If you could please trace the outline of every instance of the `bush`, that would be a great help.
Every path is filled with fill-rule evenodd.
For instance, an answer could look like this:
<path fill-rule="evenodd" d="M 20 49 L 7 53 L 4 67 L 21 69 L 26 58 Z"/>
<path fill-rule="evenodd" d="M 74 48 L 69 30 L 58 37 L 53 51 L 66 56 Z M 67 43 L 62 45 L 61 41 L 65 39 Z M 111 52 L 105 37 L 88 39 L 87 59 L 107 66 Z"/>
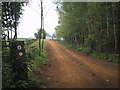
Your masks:
<path fill-rule="evenodd" d="M 44 43 L 44 48 L 41 52 L 41 54 L 39 57 L 39 48 L 38 43 L 40 42 L 36 41 L 35 42 L 29 45 L 26 49 L 26 54 L 28 61 L 28 67 L 31 71 L 28 72 L 28 77 L 29 77 L 31 81 L 29 82 L 29 86 L 32 87 L 39 87 L 39 88 L 43 86 L 43 83 L 42 82 L 37 80 L 35 76 L 34 72 L 41 71 L 41 67 L 42 67 L 47 64 L 48 60 L 47 58 L 47 54 L 45 48 L 46 48 Z"/>
<path fill-rule="evenodd" d="M 9 88 L 13 85 L 12 81 L 13 79 L 13 77 L 14 73 L 13 75 L 12 70 L 10 64 L 9 64 L 5 62 L 3 62 L 2 73 L 2 88 Z"/>
<path fill-rule="evenodd" d="M 93 52 L 91 55 L 99 59 L 103 59 L 110 62 L 114 62 L 118 63 L 119 60 L 120 59 L 113 54 L 100 53 L 94 52 Z"/>
<path fill-rule="evenodd" d="M 35 41 L 35 42 L 28 46 L 26 51 L 26 55 L 28 59 L 28 62 L 29 68 L 33 70 L 34 71 L 40 70 L 40 67 L 45 65 L 47 62 L 47 54 L 45 50 L 45 49 L 41 51 L 41 56 L 39 56 L 39 50 L 38 41 Z M 45 47 L 45 46 L 44 45 L 44 47 Z"/>
<path fill-rule="evenodd" d="M 91 49 L 86 47 L 77 47 L 77 49 L 75 50 L 80 51 L 89 55 L 91 53 Z"/>
<path fill-rule="evenodd" d="M 37 40 L 38 39 L 25 39 L 25 45 L 28 46 Z"/>

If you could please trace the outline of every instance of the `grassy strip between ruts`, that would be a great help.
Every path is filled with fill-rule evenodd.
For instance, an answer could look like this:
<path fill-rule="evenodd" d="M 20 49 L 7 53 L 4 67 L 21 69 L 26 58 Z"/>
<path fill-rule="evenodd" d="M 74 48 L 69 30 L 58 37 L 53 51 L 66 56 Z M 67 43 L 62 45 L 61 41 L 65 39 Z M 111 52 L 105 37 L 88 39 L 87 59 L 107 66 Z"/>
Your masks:
<path fill-rule="evenodd" d="M 103 59 L 109 62 L 112 62 L 119 63 L 120 65 L 119 61 L 120 59 L 116 56 L 114 54 L 100 53 L 93 51 L 95 52 L 91 52 L 90 48 L 84 47 L 81 45 L 69 44 L 62 41 L 54 41 L 56 42 L 70 48 L 84 53 L 88 55 L 94 56 L 95 57 L 99 59 Z"/>
<path fill-rule="evenodd" d="M 38 40 L 36 41 L 30 45 L 26 48 L 26 54 L 28 61 L 28 68 L 29 70 L 28 75 L 31 80 L 37 82 L 36 84 L 40 84 L 36 87 L 42 87 L 42 82 L 37 80 L 37 79 L 34 74 L 34 72 L 41 71 L 41 67 L 42 67 L 47 64 L 48 60 L 48 57 L 45 48 L 46 50 L 46 40 L 44 43 L 44 48 L 41 52 L 41 54 L 39 57 L 39 47 L 38 42 L 39 44 Z"/>

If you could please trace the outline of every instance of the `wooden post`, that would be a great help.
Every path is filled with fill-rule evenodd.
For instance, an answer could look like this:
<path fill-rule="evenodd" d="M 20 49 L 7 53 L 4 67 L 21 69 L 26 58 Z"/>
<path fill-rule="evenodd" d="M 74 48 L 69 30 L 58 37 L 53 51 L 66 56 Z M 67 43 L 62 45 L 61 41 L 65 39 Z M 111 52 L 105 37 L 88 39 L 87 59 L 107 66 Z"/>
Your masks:
<path fill-rule="evenodd" d="M 42 7 L 43 3 L 42 0 L 41 1 L 41 27 L 39 35 L 39 57 L 41 54 L 41 48 L 42 50 L 41 44 L 42 46 L 41 38 L 42 32 L 43 20 L 43 5 Z"/>
<path fill-rule="evenodd" d="M 13 78 L 13 80 L 15 83 L 19 80 L 24 80 L 24 81 L 28 80 L 28 75 L 27 62 L 25 56 L 25 50 L 24 45 L 25 47 L 24 41 L 12 41 L 11 54 L 11 63 L 13 72 L 15 75 Z"/>

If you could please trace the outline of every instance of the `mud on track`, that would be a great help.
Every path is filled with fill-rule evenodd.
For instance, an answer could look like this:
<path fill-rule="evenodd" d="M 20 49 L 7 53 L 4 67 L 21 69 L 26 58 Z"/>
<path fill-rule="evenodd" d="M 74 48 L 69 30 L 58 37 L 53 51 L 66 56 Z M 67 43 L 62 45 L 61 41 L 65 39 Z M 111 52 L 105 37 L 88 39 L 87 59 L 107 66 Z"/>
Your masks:
<path fill-rule="evenodd" d="M 47 50 L 49 58 L 49 64 L 43 68 L 43 72 L 42 73 L 38 72 L 37 74 L 37 78 L 40 80 L 42 80 L 47 88 L 118 88 L 118 69 L 117 64 L 113 63 L 107 62 L 103 60 L 96 59 L 92 57 L 86 55 L 73 50 L 59 44 L 52 41 L 47 41 Z"/>

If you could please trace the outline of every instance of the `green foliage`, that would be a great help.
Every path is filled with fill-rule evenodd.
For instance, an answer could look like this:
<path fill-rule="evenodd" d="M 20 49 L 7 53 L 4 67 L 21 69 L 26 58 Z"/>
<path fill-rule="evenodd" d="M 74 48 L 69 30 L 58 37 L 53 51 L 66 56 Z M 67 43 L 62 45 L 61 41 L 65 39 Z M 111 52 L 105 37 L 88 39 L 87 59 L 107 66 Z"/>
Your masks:
<path fill-rule="evenodd" d="M 3 47 L 5 48 L 2 48 L 2 87 L 5 88 L 10 88 L 13 84 L 13 80 L 12 82 L 14 74 L 13 72 L 12 74 L 12 70 L 10 62 L 10 56 L 9 58 L 10 52 L 9 54 L 10 50 L 7 46 L 7 48 Z M 2 43 L 2 45 L 5 45 L 5 43 Z M 7 43 L 6 43 L 7 45 L 9 44 Z"/>
<path fill-rule="evenodd" d="M 35 38 L 38 39 L 40 36 L 41 39 L 45 39 L 47 37 L 45 36 L 49 34 L 43 29 L 41 30 L 40 28 L 37 33 L 34 33 Z"/>
<path fill-rule="evenodd" d="M 30 69 L 34 70 L 32 71 L 36 71 L 40 70 L 40 67 L 45 65 L 46 64 L 48 60 L 47 59 L 47 55 L 45 49 L 43 51 L 42 49 L 41 56 L 39 56 L 39 52 L 38 41 L 35 41 L 35 42 L 28 46 L 26 52 L 29 64 L 28 62 L 28 64 Z M 44 47 L 45 47 L 45 46 L 44 45 Z"/>
<path fill-rule="evenodd" d="M 23 40 L 25 41 L 26 48 L 28 46 L 37 40 L 38 39 L 27 39 Z"/>
<path fill-rule="evenodd" d="M 28 72 L 28 76 L 31 81 L 32 82 L 29 82 L 30 87 L 35 87 L 33 88 L 38 87 L 36 88 L 40 87 L 38 88 L 43 87 L 43 83 L 40 81 L 38 81 L 34 73 L 33 72 L 41 71 L 41 67 L 42 67 L 47 64 L 48 60 L 47 54 L 45 48 L 47 47 L 45 45 L 47 44 L 44 44 L 44 49 L 42 51 L 40 57 L 39 54 L 39 47 L 38 43 L 39 41 L 38 40 L 29 45 L 26 49 L 26 54 L 28 61 L 28 67 L 31 71 Z"/>
<path fill-rule="evenodd" d="M 17 41 L 25 41 L 27 39 L 23 38 L 17 38 Z"/>
<path fill-rule="evenodd" d="M 39 89 L 42 85 L 43 84 L 42 81 L 38 81 L 34 73 L 32 72 L 28 72 L 28 77 L 29 75 L 30 81 L 29 83 L 30 87 L 36 88 L 34 87 L 38 88 L 39 86 Z"/>
<path fill-rule="evenodd" d="M 3 68 L 2 78 L 3 82 L 2 80 L 3 83 L 2 84 L 3 88 L 32 88 L 30 87 L 35 88 L 40 88 L 38 87 L 42 86 L 42 82 L 38 81 L 35 77 L 33 72 L 29 72 L 28 74 L 29 78 L 28 80 L 19 80 L 15 82 L 12 80 L 14 80 L 15 72 L 13 72 L 11 64 L 11 60 L 12 62 L 11 58 L 7 57 L 4 57 L 6 55 L 8 55 L 9 57 L 10 52 L 9 48 L 4 48 L 2 54 L 3 54 L 3 67 L 2 70 Z M 43 50 L 41 54 L 41 56 L 39 56 L 38 49 L 38 41 L 33 40 L 33 41 L 30 45 L 26 47 L 26 54 L 28 61 L 27 59 L 28 67 L 33 71 L 40 71 L 40 67 L 45 65 L 47 62 L 47 56 L 46 51 Z M 26 73 L 21 70 L 19 71 L 24 73 Z M 22 67 L 24 68 L 24 64 Z M 17 64 L 21 65 L 19 63 Z M 20 67 L 22 66 L 18 66 Z"/>
<path fill-rule="evenodd" d="M 120 51 L 118 51 L 119 45 L 118 40 L 119 34 L 118 36 L 119 26 L 119 21 L 118 23 L 119 17 L 119 13 L 120 9 L 119 5 L 120 3 L 110 2 L 72 2 L 61 2 L 63 3 L 59 3 L 59 7 L 57 7 L 57 11 L 59 15 L 59 25 L 55 28 L 56 32 L 56 36 L 59 38 L 63 37 L 68 43 L 74 43 L 84 45 L 85 47 L 89 47 L 82 51 L 88 52 L 92 52 L 94 51 L 102 53 L 117 53 L 117 55 Z M 90 50 L 87 49 L 90 48 Z"/>
<path fill-rule="evenodd" d="M 89 55 L 91 53 L 91 49 L 86 47 L 82 47 L 78 48 L 75 50 L 80 51 Z"/>
<path fill-rule="evenodd" d="M 19 23 L 19 19 L 21 15 L 23 10 L 22 11 L 22 6 L 26 5 L 25 4 L 25 2 L 2 2 L 2 28 L 3 32 L 7 31 L 7 35 L 9 40 L 9 32 L 11 31 L 15 31 L 15 35 L 14 38 L 17 38 L 17 27 Z M 3 37 L 5 37 L 5 34 L 3 34 Z"/>
<path fill-rule="evenodd" d="M 72 44 L 68 44 L 64 42 L 54 41 L 65 46 L 73 49 L 84 53 L 88 55 L 94 56 L 95 57 L 99 59 L 103 59 L 110 62 L 114 62 L 119 63 L 120 58 L 119 60 L 118 56 L 113 55 L 115 54 L 100 53 L 93 51 L 91 51 L 91 49 L 87 47 L 85 47 L 81 45 Z"/>
<path fill-rule="evenodd" d="M 110 54 L 102 53 L 93 52 L 91 55 L 97 58 L 107 60 L 105 61 L 113 62 L 117 62 L 118 63 L 120 59 L 116 56 L 114 54 Z"/>
<path fill-rule="evenodd" d="M 12 70 L 10 64 L 9 64 L 5 62 L 3 62 L 2 73 L 2 87 L 5 88 L 9 88 L 13 85 L 12 80 L 14 73 L 13 75 Z"/>

